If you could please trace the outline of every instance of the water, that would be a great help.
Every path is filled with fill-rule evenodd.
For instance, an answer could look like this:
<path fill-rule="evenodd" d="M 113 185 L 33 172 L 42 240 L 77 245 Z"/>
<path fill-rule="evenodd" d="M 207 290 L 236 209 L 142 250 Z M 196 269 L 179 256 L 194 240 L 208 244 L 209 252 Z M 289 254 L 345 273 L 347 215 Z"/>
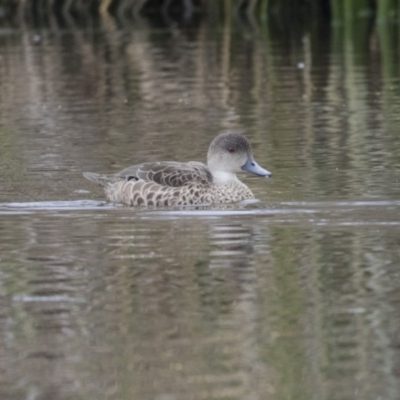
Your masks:
<path fill-rule="evenodd" d="M 145 19 L 123 27 L 110 17 L 85 28 L 67 26 L 6 28 L 0 32 L 0 399 L 113 399 L 117 400 L 258 399 L 399 399 L 400 207 L 400 137 L 398 133 L 400 91 L 396 60 L 397 51 L 382 26 L 365 37 L 370 46 L 357 46 L 356 38 L 342 37 L 337 27 L 322 35 L 310 30 L 288 34 L 263 26 L 251 26 L 227 19 L 216 23 L 203 18 L 191 27 L 158 26 Z M 208 145 L 216 134 L 230 131 L 245 132 L 252 142 L 257 162 L 275 174 L 271 180 L 242 176 L 259 200 L 236 205 L 153 209 L 132 209 L 105 203 L 102 190 L 82 178 L 81 171 L 112 172 L 138 162 L 157 160 L 204 160 Z"/>

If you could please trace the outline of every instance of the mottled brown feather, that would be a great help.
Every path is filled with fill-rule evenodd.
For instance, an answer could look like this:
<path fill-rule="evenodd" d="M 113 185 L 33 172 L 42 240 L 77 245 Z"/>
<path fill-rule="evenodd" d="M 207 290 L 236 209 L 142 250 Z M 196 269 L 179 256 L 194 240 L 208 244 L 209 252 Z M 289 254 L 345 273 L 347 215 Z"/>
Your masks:
<path fill-rule="evenodd" d="M 184 186 L 190 183 L 197 182 L 212 182 L 212 176 L 206 165 L 198 162 L 181 163 L 177 162 L 168 161 L 164 162 L 145 163 L 129 167 L 118 173 L 117 176 L 126 179 L 133 177 L 148 182 L 153 182 L 164 186 L 179 187 Z"/>

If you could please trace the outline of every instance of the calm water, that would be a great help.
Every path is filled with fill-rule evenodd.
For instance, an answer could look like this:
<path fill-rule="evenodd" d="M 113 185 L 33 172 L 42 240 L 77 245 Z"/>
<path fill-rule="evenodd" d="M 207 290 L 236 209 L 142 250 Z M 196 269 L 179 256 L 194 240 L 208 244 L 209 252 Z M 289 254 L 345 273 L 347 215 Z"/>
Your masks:
<path fill-rule="evenodd" d="M 154 400 L 225 399 L 248 400 L 292 399 L 299 400 L 396 400 L 400 398 L 400 71 L 395 28 L 383 24 L 367 30 L 364 20 L 349 29 L 337 24 L 321 33 L 315 31 L 283 32 L 234 20 L 213 21 L 204 19 L 189 27 L 157 27 L 145 19 L 124 25 L 110 18 L 81 29 L 68 23 L 37 29 L 28 26 L 0 28 L 0 396 L 1 400 L 62 400 L 71 399 Z M 199 209 L 132 209 L 106 204 L 101 190 L 82 178 L 81 171 L 114 172 L 132 164 L 152 160 L 205 160 L 208 144 L 216 134 L 230 131 L 245 132 L 252 142 L 257 161 L 275 174 L 271 180 L 242 176 L 260 201 Z"/>

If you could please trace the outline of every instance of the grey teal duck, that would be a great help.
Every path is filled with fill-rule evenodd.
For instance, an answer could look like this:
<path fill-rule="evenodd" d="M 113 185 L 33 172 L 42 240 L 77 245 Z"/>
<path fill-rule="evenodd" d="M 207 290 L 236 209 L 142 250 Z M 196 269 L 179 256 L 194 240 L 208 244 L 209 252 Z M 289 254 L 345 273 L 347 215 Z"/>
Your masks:
<path fill-rule="evenodd" d="M 249 188 L 237 178 L 236 173 L 242 170 L 264 177 L 270 177 L 272 174 L 258 165 L 254 159 L 250 143 L 244 135 L 230 133 L 218 135 L 209 146 L 207 157 L 207 165 L 193 161 L 185 163 L 172 161 L 143 163 L 129 167 L 116 174 L 104 175 L 88 172 L 82 173 L 86 178 L 98 184 L 104 188 L 108 200 L 115 203 L 120 203 L 130 206 L 174 206 L 219 203 L 232 203 L 254 198 L 253 194 Z"/>

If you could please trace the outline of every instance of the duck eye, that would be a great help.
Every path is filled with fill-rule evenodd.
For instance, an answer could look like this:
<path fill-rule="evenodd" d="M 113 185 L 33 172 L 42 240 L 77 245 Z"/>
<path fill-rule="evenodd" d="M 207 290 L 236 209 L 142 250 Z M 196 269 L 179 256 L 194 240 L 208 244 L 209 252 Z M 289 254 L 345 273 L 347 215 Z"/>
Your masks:
<path fill-rule="evenodd" d="M 233 153 L 235 152 L 235 148 L 232 147 L 228 147 L 227 151 L 228 149 L 228 152 Z"/>

